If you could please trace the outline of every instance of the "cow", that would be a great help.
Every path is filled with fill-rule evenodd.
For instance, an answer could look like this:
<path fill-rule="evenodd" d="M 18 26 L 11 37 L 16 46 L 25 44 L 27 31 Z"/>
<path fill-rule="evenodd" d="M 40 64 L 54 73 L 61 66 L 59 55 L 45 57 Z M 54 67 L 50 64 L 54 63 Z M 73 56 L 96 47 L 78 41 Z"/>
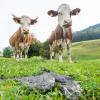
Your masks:
<path fill-rule="evenodd" d="M 33 38 L 32 33 L 31 35 L 29 31 L 30 25 L 33 25 L 38 22 L 37 21 L 38 18 L 34 19 L 29 18 L 31 17 L 26 16 L 16 17 L 16 16 L 12 14 L 13 18 L 13 19 L 16 23 L 20 24 L 20 26 L 16 32 L 10 37 L 9 42 L 13 49 L 14 49 L 15 53 L 15 57 L 18 62 L 20 58 L 21 59 L 22 59 L 22 55 L 23 51 L 26 59 L 27 57 L 29 47 L 31 44 L 33 40 Z"/>
<path fill-rule="evenodd" d="M 72 62 L 71 52 L 72 36 L 72 21 L 71 16 L 78 15 L 80 11 L 80 8 L 76 8 L 72 10 L 71 10 L 69 5 L 67 4 L 62 4 L 59 6 L 57 11 L 51 10 L 48 11 L 47 14 L 52 17 L 58 16 L 58 24 L 55 30 L 53 31 L 52 32 L 52 33 L 48 40 L 49 41 L 50 55 L 50 59 L 52 59 L 52 56 L 54 55 L 54 51 L 55 47 L 58 54 L 59 63 L 60 62 L 62 62 L 63 61 L 62 56 L 62 54 L 63 48 L 67 48 L 68 56 L 68 62 L 72 63 L 73 61 Z"/>

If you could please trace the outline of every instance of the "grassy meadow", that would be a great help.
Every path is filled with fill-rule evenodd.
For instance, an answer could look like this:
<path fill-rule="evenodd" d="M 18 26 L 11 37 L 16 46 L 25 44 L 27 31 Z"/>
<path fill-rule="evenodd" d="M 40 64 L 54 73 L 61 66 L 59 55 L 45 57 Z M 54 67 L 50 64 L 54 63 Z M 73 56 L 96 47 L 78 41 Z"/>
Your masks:
<path fill-rule="evenodd" d="M 81 97 L 76 100 L 100 100 L 100 40 L 94 40 L 92 41 L 88 41 L 84 42 L 74 43 L 72 47 L 72 56 L 75 63 L 69 64 L 67 61 L 66 54 L 64 51 L 64 61 L 63 63 L 59 63 L 56 59 L 52 61 L 39 57 L 34 57 L 30 58 L 27 60 L 15 61 L 15 59 L 11 58 L 0 58 L 0 100 L 66 100 L 59 89 L 55 87 L 53 90 L 51 90 L 45 94 L 43 94 L 36 90 L 30 90 L 26 85 L 22 85 L 17 81 L 12 78 L 19 77 L 35 75 L 42 73 L 45 70 L 49 70 L 62 75 L 67 75 L 71 76 L 74 80 L 78 81 L 81 86 L 83 90 Z"/>

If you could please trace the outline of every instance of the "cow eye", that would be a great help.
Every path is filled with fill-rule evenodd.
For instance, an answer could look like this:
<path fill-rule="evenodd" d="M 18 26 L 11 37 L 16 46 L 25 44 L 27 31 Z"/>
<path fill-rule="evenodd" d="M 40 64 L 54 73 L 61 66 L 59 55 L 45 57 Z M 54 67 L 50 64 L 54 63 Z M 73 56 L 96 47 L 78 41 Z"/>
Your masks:
<path fill-rule="evenodd" d="M 58 12 L 59 15 L 63 15 L 62 12 Z"/>

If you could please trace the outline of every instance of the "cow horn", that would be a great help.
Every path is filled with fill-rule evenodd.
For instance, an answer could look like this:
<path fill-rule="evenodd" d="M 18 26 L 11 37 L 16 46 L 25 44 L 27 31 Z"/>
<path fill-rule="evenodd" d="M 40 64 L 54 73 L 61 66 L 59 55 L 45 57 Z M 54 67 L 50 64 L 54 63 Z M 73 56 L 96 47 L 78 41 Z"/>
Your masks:
<path fill-rule="evenodd" d="M 20 19 L 20 17 L 16 17 L 14 14 L 10 14 L 15 18 Z"/>
<path fill-rule="evenodd" d="M 36 17 L 38 18 L 35 18 L 36 21 L 39 17 Z"/>
<path fill-rule="evenodd" d="M 13 14 L 10 14 L 14 17 L 17 17 Z"/>

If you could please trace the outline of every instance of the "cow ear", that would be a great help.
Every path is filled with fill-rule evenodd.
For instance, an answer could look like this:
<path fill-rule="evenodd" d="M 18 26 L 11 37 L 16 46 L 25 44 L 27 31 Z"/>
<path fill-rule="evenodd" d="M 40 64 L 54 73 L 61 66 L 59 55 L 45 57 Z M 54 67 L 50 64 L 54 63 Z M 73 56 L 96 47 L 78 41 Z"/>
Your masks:
<path fill-rule="evenodd" d="M 37 23 L 37 21 L 38 17 L 34 19 L 31 19 L 31 23 L 30 24 L 32 25 L 36 23 Z"/>
<path fill-rule="evenodd" d="M 50 10 L 46 13 L 50 16 L 53 17 L 54 17 L 58 15 L 58 11 Z"/>
<path fill-rule="evenodd" d="M 13 18 L 13 19 L 15 22 L 20 24 L 20 20 L 21 18 L 20 17 L 16 17 L 16 16 L 12 14 Z"/>
<path fill-rule="evenodd" d="M 81 11 L 80 8 L 76 8 L 74 9 L 69 13 L 72 15 L 78 15 L 80 12 Z"/>

